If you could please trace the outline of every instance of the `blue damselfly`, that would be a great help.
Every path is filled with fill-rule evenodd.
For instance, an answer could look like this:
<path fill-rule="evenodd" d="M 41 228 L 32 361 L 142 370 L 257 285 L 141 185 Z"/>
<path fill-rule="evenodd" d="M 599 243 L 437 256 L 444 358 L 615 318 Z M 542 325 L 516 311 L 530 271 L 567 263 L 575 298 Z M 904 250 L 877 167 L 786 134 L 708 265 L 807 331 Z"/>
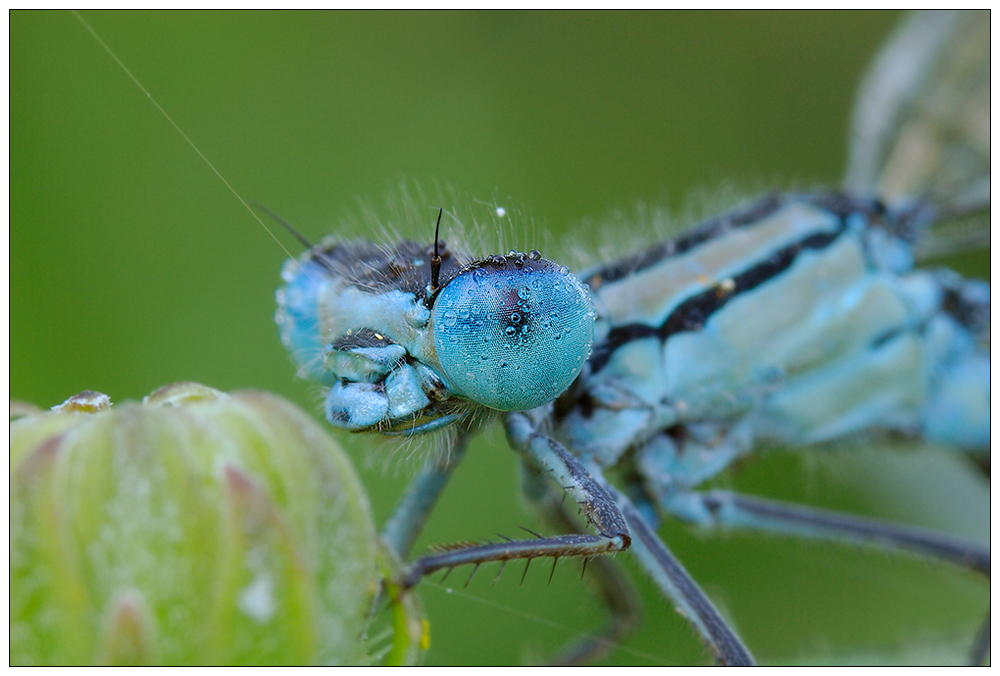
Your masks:
<path fill-rule="evenodd" d="M 258 247 L 247 243 L 246 231 L 242 224 L 243 215 L 238 212 L 239 205 L 233 206 L 231 212 L 219 211 L 229 208 L 222 200 L 229 198 L 223 195 L 218 202 L 224 206 L 203 207 L 193 199 L 197 190 L 214 191 L 203 170 L 199 169 L 192 188 L 174 189 L 170 193 L 148 192 L 148 185 L 160 182 L 162 176 L 172 174 L 173 169 L 165 170 L 154 167 L 130 168 L 111 177 L 110 184 L 118 187 L 119 191 L 123 187 L 140 198 L 151 202 L 151 210 L 138 212 L 121 209 L 121 203 L 117 198 L 111 199 L 105 198 L 101 188 L 85 184 L 66 190 L 64 199 L 71 204 L 70 214 L 83 219 L 77 219 L 79 233 L 59 235 L 37 231 L 34 236 L 46 246 L 45 255 L 39 257 L 46 265 L 40 264 L 34 267 L 46 270 L 46 279 L 40 291 L 50 297 L 60 296 L 60 291 L 65 290 L 80 308 L 88 307 L 89 313 L 75 314 L 71 311 L 45 309 L 41 310 L 32 309 L 30 314 L 21 315 L 21 326 L 33 326 L 33 331 L 18 333 L 17 324 L 12 330 L 12 337 L 17 345 L 23 346 L 27 341 L 26 335 L 39 342 L 47 357 L 34 361 L 26 360 L 14 361 L 38 369 L 32 372 L 32 379 L 37 381 L 39 372 L 44 383 L 55 383 L 55 377 L 60 368 L 55 366 L 60 361 L 52 358 L 52 354 L 61 354 L 60 349 L 65 349 L 61 330 L 68 324 L 78 328 L 72 348 L 77 364 L 87 370 L 89 358 L 76 357 L 77 354 L 94 355 L 90 373 L 77 371 L 77 377 L 84 379 L 84 386 L 95 386 L 95 376 L 113 372 L 112 363 L 101 363 L 101 347 L 110 342 L 114 344 L 119 358 L 141 363 L 146 370 L 144 378 L 152 377 L 149 383 L 137 385 L 135 380 L 126 380 L 116 387 L 107 387 L 108 391 L 141 393 L 149 390 L 150 386 L 178 377 L 178 363 L 194 371 L 190 375 L 223 387 L 249 385 L 279 390 L 295 391 L 292 385 L 288 384 L 287 365 L 278 348 L 273 343 L 273 336 L 269 327 L 260 325 L 260 317 L 268 315 L 267 300 L 270 296 L 269 281 L 260 271 L 273 268 L 273 252 L 268 245 Z M 828 139 L 836 139 L 823 150 L 817 149 L 814 153 L 825 157 L 823 165 L 800 164 L 798 160 L 789 163 L 785 157 L 763 165 L 750 160 L 743 168 L 736 168 L 737 175 L 766 176 L 791 174 L 810 178 L 817 176 L 827 179 L 827 183 L 836 181 L 837 173 L 841 160 L 837 143 L 843 135 L 842 131 L 829 123 L 809 128 L 808 133 L 799 138 L 795 137 L 797 119 L 811 106 L 823 107 L 823 99 L 817 97 L 825 94 L 824 90 L 840 86 L 841 120 L 847 110 L 851 86 L 847 83 L 851 79 L 856 78 L 861 65 L 873 51 L 877 41 L 872 35 L 864 46 L 852 44 L 848 41 L 841 40 L 845 45 L 836 49 L 835 56 L 820 56 L 814 49 L 824 49 L 822 39 L 820 47 L 813 49 L 811 58 L 819 60 L 845 59 L 847 53 L 854 58 L 854 71 L 849 75 L 840 76 L 841 80 L 829 76 L 822 70 L 813 75 L 805 75 L 809 62 L 802 63 L 800 68 L 792 69 L 791 77 L 797 80 L 796 84 L 802 86 L 813 86 L 808 97 L 798 98 L 793 94 L 772 93 L 775 98 L 763 104 L 771 109 L 779 109 L 776 114 L 784 116 L 784 111 L 793 111 L 782 118 L 782 130 L 775 130 L 773 136 L 759 146 L 776 145 L 800 146 L 812 148 Z M 244 179 L 243 184 L 253 186 L 249 191 L 253 196 L 274 206 L 302 227 L 304 223 L 323 221 L 323 225 L 310 227 L 309 233 L 329 230 L 328 219 L 329 213 L 337 213 L 345 202 L 349 202 L 354 194 L 378 194 L 382 189 L 358 184 L 357 179 L 343 183 L 338 179 L 317 172 L 309 179 L 293 179 L 301 185 L 292 187 L 289 180 L 280 176 L 280 167 L 298 162 L 303 156 L 291 154 L 287 136 L 276 128 L 263 136 L 279 140 L 280 147 L 273 156 L 240 162 L 246 166 L 253 166 L 253 174 Z M 148 137 L 153 136 L 162 124 L 159 120 L 149 121 L 150 131 L 143 130 L 133 138 L 129 137 L 129 124 L 145 125 L 145 117 L 153 117 L 142 106 L 145 102 L 139 101 L 134 111 L 117 112 L 120 107 L 133 105 L 130 101 L 132 93 L 123 87 L 112 99 L 108 93 L 101 93 L 105 103 L 90 114 L 103 122 L 116 119 L 117 114 L 125 121 L 122 125 L 111 124 L 108 128 L 106 142 L 111 149 L 110 154 L 114 156 L 116 147 L 123 147 L 122 154 L 127 155 L 131 154 L 130 148 L 137 147 Z M 92 46 L 85 41 L 85 37 L 73 37 L 77 27 L 68 21 L 66 26 L 47 27 L 42 33 L 54 42 L 71 42 L 75 41 L 80 56 L 73 56 L 74 66 L 80 69 L 71 73 L 66 82 L 46 87 L 30 88 L 31 92 L 48 91 L 51 98 L 42 100 L 50 106 L 47 110 L 55 110 L 63 106 L 61 96 L 66 96 L 66 101 L 72 101 L 73 87 L 80 88 L 82 83 L 106 66 L 100 53 L 94 55 L 90 53 Z M 421 174 L 438 175 L 447 178 L 462 177 L 461 188 L 474 193 L 491 195 L 490 186 L 497 184 L 503 185 L 506 191 L 516 195 L 518 201 L 532 204 L 538 217 L 543 213 L 550 221 L 561 220 L 565 212 L 558 209 L 550 209 L 544 198 L 538 199 L 532 190 L 511 189 L 505 182 L 503 170 L 494 166 L 491 170 L 502 178 L 491 177 L 485 187 L 479 188 L 474 176 L 470 186 L 464 179 L 462 165 L 458 164 L 444 170 L 429 168 L 424 165 L 404 163 L 378 167 L 375 171 L 377 175 L 376 181 L 381 181 L 386 173 L 404 167 L 410 174 L 418 170 Z M 578 215 L 598 213 L 608 204 L 620 203 L 629 200 L 637 192 L 653 195 L 658 187 L 666 185 L 667 181 L 663 176 L 650 176 L 645 178 L 629 179 L 631 185 L 627 189 L 615 188 L 604 194 L 590 196 L 593 192 L 592 183 L 583 182 L 585 195 L 581 201 L 579 188 L 573 191 L 564 186 L 552 186 L 548 189 L 569 193 L 568 199 L 580 201 L 579 211 L 568 210 Z M 439 541 L 457 538 L 487 535 L 499 529 L 513 536 L 512 529 L 524 523 L 527 517 L 509 516 L 518 507 L 509 500 L 502 509 L 491 499 L 475 517 L 482 524 L 477 527 L 466 525 L 455 525 L 435 531 L 430 537 Z M 72 255 L 78 246 L 82 246 L 81 241 L 85 244 L 99 244 L 98 248 L 107 251 L 121 251 L 131 273 L 137 275 L 145 269 L 154 272 L 146 281 L 135 282 L 140 291 L 134 294 L 124 293 L 118 285 L 109 293 L 99 288 L 107 279 L 116 277 L 121 260 L 117 257 L 97 258 L 91 257 L 81 269 L 77 267 Z M 734 138 L 727 142 L 720 142 L 723 147 L 708 151 L 707 157 L 716 152 L 720 161 L 710 169 L 697 169 L 698 160 L 693 157 L 689 159 L 688 154 L 697 154 L 684 147 L 687 152 L 673 154 L 666 158 L 659 158 L 655 163 L 650 157 L 642 163 L 648 165 L 657 163 L 694 166 L 693 173 L 702 177 L 696 182 L 704 183 L 708 172 L 710 178 L 728 174 L 730 164 L 722 161 L 722 151 L 731 151 L 733 165 L 756 151 L 748 150 L 752 141 L 742 142 Z M 225 128 L 230 127 L 241 130 L 232 138 L 232 144 L 222 153 L 233 158 L 242 158 L 241 152 L 256 153 L 255 145 L 264 145 L 263 143 L 247 142 L 247 138 L 256 139 L 251 122 L 236 121 L 231 117 L 221 115 L 212 119 L 221 121 L 219 125 L 195 130 L 195 136 L 202 139 L 206 137 L 225 138 Z M 206 101 L 215 101 L 208 91 L 219 84 L 218 74 L 210 71 L 200 75 L 189 67 L 175 81 L 186 87 L 190 86 L 195 93 L 188 117 L 197 123 L 198 118 L 205 120 L 204 108 Z M 717 123 L 725 122 L 736 125 L 750 125 L 741 129 L 743 137 L 761 134 L 762 127 L 755 127 L 741 118 L 743 106 L 737 106 L 738 111 L 726 106 L 734 106 L 734 101 L 742 102 L 745 94 L 741 88 L 745 83 L 737 81 L 731 85 L 715 84 L 718 104 L 713 110 L 725 109 L 734 112 L 732 116 L 711 118 Z M 714 42 L 724 41 L 733 39 L 732 35 L 745 30 L 752 33 L 764 32 L 763 42 L 775 42 L 774 34 L 766 31 L 778 31 L 778 28 L 768 28 L 766 20 L 749 18 L 729 19 L 723 18 L 722 23 L 739 23 L 739 26 L 723 26 L 721 32 Z M 115 36 L 118 41 L 125 40 L 131 35 L 142 43 L 133 47 L 127 55 L 131 64 L 144 53 L 157 53 L 149 43 L 157 41 L 147 38 L 150 33 L 126 29 Z M 184 263 L 175 265 L 159 263 L 157 256 L 160 243 L 165 243 L 175 238 L 185 255 Z M 392 137 L 392 147 L 371 145 L 375 141 L 370 141 L 367 148 L 358 150 L 359 156 L 372 154 L 372 148 L 382 148 L 374 153 L 379 156 L 389 156 L 390 151 L 397 157 L 408 157 L 411 152 L 399 137 Z M 507 473 L 491 480 L 503 487 L 502 493 L 514 493 L 514 480 L 508 478 L 512 461 L 504 459 L 499 466 L 490 470 L 495 478 L 498 473 Z M 442 627 L 444 620 L 440 611 L 434 621 L 436 644 L 444 651 L 451 634 L 458 638 L 458 629 L 449 629 Z M 115 166 L 114 159 L 79 160 L 79 174 L 100 173 L 100 167 Z M 53 137 L 59 139 L 53 144 L 66 152 L 67 145 L 74 139 L 85 138 L 90 128 L 85 126 L 77 131 L 70 125 L 70 133 L 64 136 L 57 134 Z M 38 152 L 39 161 L 44 164 L 43 174 L 48 181 L 60 178 L 60 172 L 51 168 L 60 165 L 59 159 L 54 160 L 42 152 Z M 331 148 L 331 153 L 315 153 L 327 155 L 321 160 L 324 166 L 344 163 L 356 168 L 358 161 L 342 154 Z M 55 394 L 42 393 L 41 395 L 30 392 L 26 393 L 31 398 L 37 400 L 54 400 L 67 391 L 75 391 L 82 388 L 59 384 L 51 384 Z M 188 278 L 192 284 L 183 291 L 173 291 L 166 289 L 157 295 L 157 288 L 165 285 L 167 280 L 176 281 L 170 277 Z M 713 587 L 725 587 L 725 597 L 730 600 L 738 596 L 737 588 L 749 586 L 750 581 L 744 580 L 738 583 L 716 582 Z M 161 155 L 152 150 L 133 151 L 139 161 L 155 165 L 163 162 Z M 149 171 L 151 178 L 144 181 L 141 187 L 131 184 L 128 176 L 141 171 Z M 503 587 L 502 592 L 491 594 L 487 591 L 484 595 L 493 602 L 513 597 L 514 591 Z M 201 23 L 200 19 L 179 19 L 186 35 L 192 35 L 195 28 Z M 866 24 L 870 19 L 855 20 L 855 24 L 845 31 L 845 35 L 858 36 Z M 318 126 L 306 134 L 307 143 L 311 144 L 325 141 L 321 131 Z M 890 585 L 897 569 L 895 560 L 883 568 L 882 576 Z M 499 512 L 507 515 L 498 526 L 486 525 L 485 521 L 491 512 Z M 285 206 L 293 202 L 313 204 L 313 212 L 306 214 Z M 780 48 L 772 63 L 773 72 L 779 72 L 786 65 L 787 57 L 782 57 Z M 128 322 L 119 323 L 111 320 L 121 311 L 117 308 L 133 309 Z M 893 634 L 881 641 L 874 639 L 873 643 L 878 646 L 898 640 L 905 642 L 907 632 L 903 631 L 903 637 Z M 371 88 L 360 87 L 356 93 L 343 96 L 341 101 L 360 101 L 363 93 Z M 682 53 L 673 55 L 672 68 L 680 69 L 687 58 L 694 58 Z M 593 626 L 593 618 L 583 618 L 571 625 L 581 631 Z M 169 52 L 154 57 L 163 64 L 174 64 L 178 58 Z M 173 344 L 185 345 L 183 358 L 171 356 L 168 347 Z M 178 222 L 190 222 L 198 224 L 194 232 L 173 229 Z M 687 101 L 678 100 L 676 106 L 692 105 L 698 110 L 699 97 L 692 93 Z M 863 563 L 873 566 L 881 565 L 881 557 L 861 554 Z M 804 28 L 802 34 L 816 37 L 817 33 L 824 33 L 831 29 L 824 27 L 820 29 L 814 26 Z M 52 203 L 59 202 L 53 196 L 60 195 L 60 188 L 48 189 L 43 200 Z M 102 228 L 101 224 L 106 222 L 125 223 L 133 224 L 130 233 L 124 227 Z M 743 549 L 746 543 L 739 539 L 739 547 L 734 546 L 723 555 L 716 548 L 714 557 L 731 556 L 731 552 Z M 485 490 L 486 479 L 473 480 L 472 494 Z M 279 27 L 261 27 L 261 35 L 280 35 Z M 571 593 L 580 593 L 581 586 L 573 579 L 576 575 L 563 573 L 564 576 L 572 580 Z M 435 93 L 429 86 L 426 93 L 421 90 L 416 98 L 421 99 L 426 95 L 427 99 L 435 99 Z M 710 551 L 715 547 L 725 547 L 724 543 L 709 541 L 703 544 L 698 543 L 700 547 L 707 547 Z M 561 620 L 569 618 L 573 611 L 557 611 L 552 617 Z M 461 510 L 470 510 L 475 507 L 471 498 L 465 497 Z M 222 370 L 220 362 L 231 360 L 240 363 L 227 370 Z M 867 645 L 863 639 L 854 638 L 843 641 L 848 645 Z M 808 595 L 813 587 L 807 585 L 803 591 L 801 587 L 793 596 L 800 597 Z M 40 218 L 42 222 L 59 220 L 72 221 L 70 216 Z M 224 52 L 226 48 L 234 48 L 237 41 L 235 37 L 219 47 Z M 823 631 L 821 626 L 809 634 L 815 638 L 810 642 L 814 645 Z M 150 373 L 148 368 L 150 363 L 169 374 L 160 376 L 158 372 Z M 198 345 L 204 357 L 190 354 L 190 345 Z M 252 370 L 246 362 L 258 361 L 258 357 L 265 362 L 266 368 L 255 365 Z M 243 79 L 247 90 L 253 90 L 255 96 L 259 89 L 248 80 Z M 501 580 L 500 585 L 507 583 L 507 577 L 514 577 L 514 583 L 519 576 L 509 571 Z M 680 36 L 673 35 L 668 42 L 675 44 L 685 44 Z M 52 312 L 41 318 L 45 322 L 39 326 L 28 322 L 38 321 L 39 313 Z M 284 98 L 282 94 L 272 89 L 266 94 L 280 100 Z M 228 101 L 220 101 L 218 105 L 231 108 L 233 99 L 230 92 Z M 334 183 L 345 193 L 331 193 L 328 187 Z M 955 610 L 942 613 L 953 618 L 944 626 L 951 626 L 954 622 Z M 12 379 L 12 383 L 24 383 L 29 379 L 22 373 L 21 377 Z M 328 202 L 317 204 L 315 197 L 319 193 L 327 198 Z M 341 134 L 338 130 L 330 131 L 330 126 L 325 126 L 326 136 Z M 452 32 L 429 29 L 428 34 L 454 34 Z M 510 660 L 517 653 L 518 648 L 513 648 L 507 657 L 498 659 Z M 397 480 L 392 488 L 393 493 L 398 495 L 401 489 Z M 473 639 L 457 638 L 457 642 L 472 645 Z M 608 183 L 607 176 L 592 173 L 603 183 Z M 651 86 L 652 82 L 639 82 L 635 84 L 639 88 Z M 101 209 L 93 210 L 90 199 L 101 204 Z M 177 156 L 184 156 L 184 162 L 189 161 L 184 150 L 177 150 Z M 474 654 L 486 655 L 485 648 L 473 649 Z M 154 223 L 158 214 L 163 220 L 161 225 L 144 225 Z M 20 72 L 27 76 L 37 77 L 37 73 L 25 70 Z M 557 164 L 562 165 L 567 164 L 564 151 Z M 768 613 L 775 616 L 780 615 L 782 611 L 767 609 Z M 229 218 L 233 219 L 235 225 L 220 225 Z M 970 613 L 968 621 L 970 625 L 975 623 L 974 613 Z M 113 31 L 116 20 L 113 16 L 108 20 Z M 422 117 L 422 122 L 417 126 L 422 129 L 429 123 Z M 510 647 L 511 640 L 501 640 L 503 647 Z M 627 144 L 627 138 L 608 143 Z M 548 154 L 560 155 L 560 151 L 549 149 Z M 237 355 L 252 354 L 252 358 L 242 359 Z M 786 545 L 770 542 L 769 547 L 780 547 Z M 791 551 L 799 551 L 803 547 L 791 545 Z M 854 553 L 849 551 L 844 559 L 853 559 Z M 692 642 L 694 654 L 697 655 L 700 649 Z M 910 627 L 920 627 L 924 626 L 923 622 L 916 622 Z M 239 99 L 242 103 L 236 107 L 246 107 L 247 100 Z M 237 150 L 240 146 L 247 146 L 251 149 L 243 151 Z M 322 41 L 325 47 L 337 40 Z M 133 283 L 129 278 L 122 282 L 126 286 Z M 479 456 L 487 455 L 488 451 L 476 451 Z M 430 596 L 436 592 L 429 588 L 425 595 Z M 473 619 L 461 622 L 468 625 L 474 624 Z M 239 247 L 233 246 L 234 238 L 241 243 Z M 746 23 L 754 21 L 760 22 L 755 27 Z M 658 58 L 667 62 L 667 56 L 661 54 Z M 44 183 L 40 177 L 36 182 L 39 187 Z M 737 607 L 732 613 L 737 616 L 741 613 Z M 522 630 L 521 635 L 536 633 L 530 630 L 526 632 Z M 795 30 L 784 27 L 785 31 L 794 34 Z M 40 57 L 36 61 L 44 65 L 45 59 Z M 821 547 L 819 559 L 826 557 Z M 685 561 L 693 568 L 689 558 L 685 554 Z M 777 87 L 770 79 L 764 83 Z M 373 473 L 370 483 L 374 484 L 376 473 Z M 220 266 L 224 266 L 225 273 L 219 274 Z M 605 25 L 601 30 L 607 33 L 610 29 Z M 549 647 L 542 652 L 551 653 L 553 648 Z M 150 83 L 147 77 L 147 85 L 152 88 L 156 83 Z M 168 139 L 165 144 L 174 144 L 173 139 Z M 426 239 L 426 234 L 419 232 L 421 239 Z M 271 354 L 270 360 L 259 356 Z M 24 87 L 26 82 L 23 77 L 19 81 Z M 150 25 L 142 25 L 142 29 L 151 29 Z M 538 607 L 545 607 L 546 603 L 542 600 Z M 811 84 L 807 80 L 818 81 L 820 84 Z M 447 520 L 447 516 L 438 515 L 439 519 Z M 217 305 L 211 302 L 216 298 L 220 299 Z M 560 574 L 557 570 L 556 582 L 559 582 Z M 676 126 L 678 122 L 662 123 Z M 648 646 L 657 646 L 657 642 L 653 641 Z M 906 596 L 909 592 L 901 592 L 899 596 Z M 149 244 L 150 239 L 158 243 L 154 245 Z M 152 24 L 162 20 L 153 18 Z M 781 105 L 775 104 L 774 100 L 782 101 Z M 12 262 L 17 263 L 17 258 L 12 256 Z M 150 194 L 159 196 L 150 200 Z M 454 604 L 453 597 L 446 602 Z M 856 56 L 853 52 L 866 52 Z M 212 62 L 213 58 L 207 58 L 205 62 Z M 593 77 L 600 77 L 600 73 L 594 73 Z M 746 472 L 752 473 L 754 469 L 748 468 Z M 235 303 L 234 298 L 239 298 L 241 302 Z M 862 37 L 852 37 L 860 42 Z M 440 50 L 440 43 L 433 48 Z M 595 151 L 595 158 L 602 154 Z M 140 228 L 134 223 L 145 224 Z M 732 601 L 733 606 L 738 606 L 738 602 Z M 213 59 L 217 64 L 221 57 Z M 437 119 L 441 115 L 429 115 Z M 327 121 L 333 125 L 336 119 Z M 498 446 L 495 455 L 501 453 Z M 381 474 L 381 462 L 377 468 Z M 532 584 L 530 576 L 526 584 Z M 71 115 L 68 120 L 78 119 Z M 213 156 L 219 155 L 209 149 Z M 16 245 L 18 241 L 14 239 L 11 243 Z M 490 160 L 497 159 L 494 153 Z M 158 91 L 159 99 L 164 95 Z M 43 49 L 44 54 L 52 51 Z M 296 30 L 304 30 L 300 25 Z M 26 129 L 24 124 L 18 129 Z M 414 237 L 419 233 L 409 233 Z M 470 655 L 465 660 L 474 659 Z M 254 58 L 247 54 L 246 59 Z M 223 80 L 227 74 L 222 72 Z M 833 594 L 840 593 L 838 588 Z M 289 72 L 295 72 L 294 66 Z M 282 79 L 288 76 L 282 73 Z M 193 78 L 194 84 L 188 84 Z M 204 223 L 213 223 L 210 227 Z M 676 537 L 688 537 L 682 534 Z M 533 591 L 534 596 L 541 595 Z M 705 115 L 705 108 L 700 108 Z M 537 138 L 532 142 L 538 144 Z M 441 147 L 435 143 L 434 148 Z M 99 336 L 101 330 L 106 332 Z M 909 565 L 905 562 L 899 565 Z M 978 588 L 973 583 L 972 588 Z M 497 642 L 495 637 L 491 642 Z M 823 22 L 829 21 L 824 17 Z"/>

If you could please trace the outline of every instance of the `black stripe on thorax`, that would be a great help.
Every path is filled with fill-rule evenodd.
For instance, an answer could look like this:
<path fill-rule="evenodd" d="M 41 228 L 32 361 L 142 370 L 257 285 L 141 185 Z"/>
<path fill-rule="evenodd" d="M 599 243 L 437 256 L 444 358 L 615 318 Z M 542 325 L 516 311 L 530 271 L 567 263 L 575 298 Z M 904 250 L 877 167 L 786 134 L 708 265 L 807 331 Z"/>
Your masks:
<path fill-rule="evenodd" d="M 744 226 L 754 223 L 778 210 L 784 202 L 783 195 L 773 194 L 765 197 L 752 205 L 713 219 L 675 237 L 652 246 L 641 252 L 605 266 L 582 281 L 594 288 L 600 285 L 616 281 L 655 265 L 664 259 L 685 253 L 699 245 L 718 237 L 730 229 Z"/>
<path fill-rule="evenodd" d="M 699 331 L 712 315 L 736 297 L 757 287 L 776 277 L 792 265 L 800 253 L 806 250 L 821 250 L 831 245 L 846 229 L 846 218 L 842 214 L 839 228 L 831 232 L 814 233 L 776 252 L 764 260 L 731 277 L 733 283 L 730 287 L 713 286 L 681 302 L 659 326 L 635 323 L 612 328 L 602 342 L 594 346 L 593 354 L 590 359 L 591 373 L 596 373 L 609 361 L 615 350 L 633 340 L 656 336 L 663 342 L 676 333 Z"/>
<path fill-rule="evenodd" d="M 592 288 L 614 282 L 653 266 L 668 258 L 685 253 L 700 245 L 720 237 L 730 230 L 753 225 L 776 212 L 789 201 L 796 199 L 804 200 L 832 213 L 842 219 L 852 213 L 863 213 L 880 220 L 886 213 L 885 207 L 879 201 L 854 198 L 839 192 L 822 192 L 808 195 L 792 195 L 770 194 L 751 204 L 710 220 L 666 241 L 658 243 L 643 251 L 605 266 L 582 280 Z"/>

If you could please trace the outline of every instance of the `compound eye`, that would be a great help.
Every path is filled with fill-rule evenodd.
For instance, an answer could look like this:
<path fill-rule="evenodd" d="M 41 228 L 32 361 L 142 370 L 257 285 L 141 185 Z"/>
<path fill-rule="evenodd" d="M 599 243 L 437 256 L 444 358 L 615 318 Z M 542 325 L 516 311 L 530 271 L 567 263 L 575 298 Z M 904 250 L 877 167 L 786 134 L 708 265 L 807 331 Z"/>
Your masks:
<path fill-rule="evenodd" d="M 438 295 L 433 309 L 433 335 L 438 360 L 451 389 L 483 406 L 503 411 L 528 410 L 553 400 L 569 386 L 579 373 L 590 354 L 594 327 L 595 312 L 586 287 L 565 268 L 541 258 L 537 252 L 522 254 L 512 252 L 509 256 L 492 256 L 471 266 L 452 279 Z"/>

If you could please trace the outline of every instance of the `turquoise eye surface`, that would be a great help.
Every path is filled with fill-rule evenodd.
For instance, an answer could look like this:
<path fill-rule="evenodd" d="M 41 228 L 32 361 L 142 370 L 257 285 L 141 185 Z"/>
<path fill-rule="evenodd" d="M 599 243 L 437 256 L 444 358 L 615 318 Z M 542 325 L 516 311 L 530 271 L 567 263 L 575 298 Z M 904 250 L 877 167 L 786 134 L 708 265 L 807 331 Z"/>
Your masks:
<path fill-rule="evenodd" d="M 513 252 L 506 256 L 493 256 L 469 266 L 449 282 L 438 295 L 433 310 L 433 337 L 438 360 L 451 387 L 461 395 L 489 408 L 505 411 L 528 410 L 553 400 L 573 382 L 589 356 L 593 337 L 595 313 L 587 288 L 566 268 L 544 259 L 534 251 L 528 254 Z"/>

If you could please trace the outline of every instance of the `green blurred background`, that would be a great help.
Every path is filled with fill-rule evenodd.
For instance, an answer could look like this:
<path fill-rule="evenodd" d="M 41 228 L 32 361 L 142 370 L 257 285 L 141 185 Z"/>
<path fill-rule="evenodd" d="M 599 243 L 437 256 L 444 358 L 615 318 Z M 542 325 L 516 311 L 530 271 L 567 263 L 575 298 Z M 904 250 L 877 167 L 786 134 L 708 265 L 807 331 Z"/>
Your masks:
<path fill-rule="evenodd" d="M 713 189 L 729 180 L 745 185 L 836 184 L 844 166 L 846 127 L 854 88 L 866 64 L 900 17 L 893 13 L 240 13 L 128 13 L 86 13 L 85 18 L 243 197 L 265 203 L 315 241 L 364 199 L 376 204 L 399 177 L 448 184 L 476 198 L 524 204 L 538 231 L 557 233 L 643 198 L 678 208 L 693 188 Z M 279 393 L 317 412 L 315 388 L 297 379 L 273 325 L 274 294 L 284 253 L 69 12 L 10 14 L 10 396 L 48 406 L 86 388 L 109 393 L 114 400 L 136 399 L 169 382 L 194 380 L 225 390 L 256 387 Z M 669 523 L 660 532 L 764 661 L 958 660 L 989 605 L 987 585 L 951 569 L 872 552 L 744 535 L 701 535 Z M 731 472 L 723 483 L 768 495 L 864 512 L 988 538 L 988 481 L 938 453 L 841 453 L 774 455 Z M 421 588 L 433 631 L 429 663 L 514 663 L 541 658 L 598 623 L 603 613 L 579 580 L 579 565 L 563 562 L 548 586 L 548 563 L 538 562 L 520 587 L 520 566 L 512 566 L 492 587 L 493 570 L 484 570 L 463 590 L 464 572 Z M 473 448 L 419 544 L 481 538 L 536 525 L 518 501 L 514 456 L 496 433 Z M 661 601 L 643 574 L 634 575 L 645 596 L 646 623 L 608 662 L 631 664 L 698 662 L 707 657 L 679 616 Z M 346 438 L 382 522 L 413 469 L 391 460 L 392 450 Z M 293 253 L 297 243 L 278 232 Z"/>

